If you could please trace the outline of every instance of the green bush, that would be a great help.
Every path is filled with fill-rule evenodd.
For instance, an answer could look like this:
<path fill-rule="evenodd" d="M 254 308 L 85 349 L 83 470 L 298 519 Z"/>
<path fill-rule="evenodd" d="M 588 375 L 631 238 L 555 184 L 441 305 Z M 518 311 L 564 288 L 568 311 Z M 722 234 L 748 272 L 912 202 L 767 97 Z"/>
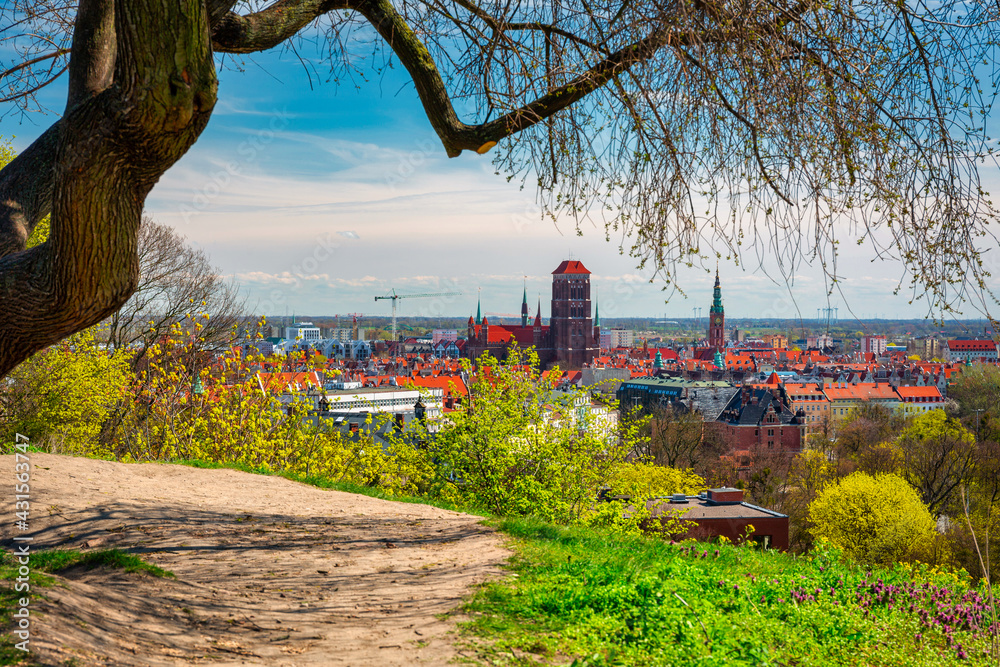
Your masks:
<path fill-rule="evenodd" d="M 592 410 L 589 395 L 581 390 L 557 388 L 557 373 L 542 375 L 537 372 L 537 356 L 513 354 L 503 364 L 486 356 L 480 359 L 480 372 L 469 382 L 469 396 L 433 440 L 433 454 L 441 478 L 446 484 L 444 494 L 452 494 L 457 501 L 503 516 L 539 516 L 562 524 L 575 523 L 594 511 L 598 490 L 607 485 L 624 459 L 637 432 L 634 427 L 624 428 L 624 436 L 609 418 L 609 411 Z"/>
<path fill-rule="evenodd" d="M 926 547 L 926 542 L 933 538 L 935 521 L 915 490 L 902 478 L 893 474 L 873 476 L 858 471 L 826 487 L 809 506 L 809 519 L 814 524 L 811 530 L 816 538 L 827 540 L 855 561 L 872 564 L 885 564 L 909 560 Z"/>

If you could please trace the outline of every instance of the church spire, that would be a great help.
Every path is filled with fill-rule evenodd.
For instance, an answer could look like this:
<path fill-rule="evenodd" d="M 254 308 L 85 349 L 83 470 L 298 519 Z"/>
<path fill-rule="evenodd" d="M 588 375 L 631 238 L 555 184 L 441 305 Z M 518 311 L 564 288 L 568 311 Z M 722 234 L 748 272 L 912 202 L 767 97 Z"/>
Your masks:
<path fill-rule="evenodd" d="M 708 345 L 713 348 L 718 352 L 725 349 L 726 345 L 725 326 L 725 317 L 721 294 L 721 285 L 717 266 L 713 297 L 713 302 L 710 309 Z"/>
<path fill-rule="evenodd" d="M 527 301 L 526 290 L 526 281 L 525 279 L 523 298 L 521 308 L 521 327 L 528 326 L 529 312 Z"/>
<path fill-rule="evenodd" d="M 713 295 L 713 303 L 710 310 L 711 313 L 723 313 L 724 311 L 721 294 L 721 285 L 717 266 Z"/>
<path fill-rule="evenodd" d="M 477 301 L 477 311 L 475 321 L 476 324 L 482 324 L 481 305 L 481 287 L 480 292 Z"/>
<path fill-rule="evenodd" d="M 534 326 L 539 327 L 543 326 L 542 325 L 541 313 L 540 306 L 540 297 L 539 297 L 536 317 L 534 321 Z"/>
<path fill-rule="evenodd" d="M 599 306 L 599 301 L 595 301 L 595 312 L 594 316 L 593 325 L 596 328 L 600 328 L 601 324 L 600 325 Z"/>

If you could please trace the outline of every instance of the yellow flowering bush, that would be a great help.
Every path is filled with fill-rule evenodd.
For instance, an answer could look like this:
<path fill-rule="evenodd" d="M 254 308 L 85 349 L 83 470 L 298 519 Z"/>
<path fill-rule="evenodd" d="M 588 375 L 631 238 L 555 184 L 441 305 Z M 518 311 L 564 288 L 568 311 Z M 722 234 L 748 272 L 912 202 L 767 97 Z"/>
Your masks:
<path fill-rule="evenodd" d="M 313 399 L 300 392 L 289 389 L 285 403 L 275 395 L 285 388 L 261 387 L 256 371 L 275 360 L 266 360 L 252 349 L 247 355 L 230 350 L 214 358 L 202 352 L 198 337 L 204 315 L 198 315 L 174 326 L 169 335 L 149 349 L 146 360 L 133 379 L 128 411 L 118 417 L 112 453 L 121 460 L 199 460 L 293 473 L 336 481 L 383 488 L 391 493 L 415 493 L 422 489 L 431 475 L 430 466 L 407 440 L 391 432 L 375 437 L 384 425 L 384 418 L 370 416 L 356 433 L 344 434 L 340 429 L 309 414 Z M 304 359 L 292 358 L 287 363 L 296 365 Z"/>
<path fill-rule="evenodd" d="M 58 452 L 83 453 L 105 457 L 112 453 L 94 445 L 111 408 L 126 395 L 130 376 L 128 355 L 124 354 L 111 354 L 99 341 L 100 328 L 91 328 L 83 331 L 34 355 L 11 373 L 2 394 L 5 440 L 12 441 L 16 432 L 27 435 L 35 446 Z"/>
<path fill-rule="evenodd" d="M 893 473 L 873 476 L 860 472 L 856 472 L 826 487 L 809 506 L 809 518 L 813 523 L 812 532 L 817 539 L 827 540 L 855 561 L 871 564 L 886 564 L 910 559 L 924 548 L 928 540 L 933 540 L 935 521 L 912 486 L 904 479 Z"/>

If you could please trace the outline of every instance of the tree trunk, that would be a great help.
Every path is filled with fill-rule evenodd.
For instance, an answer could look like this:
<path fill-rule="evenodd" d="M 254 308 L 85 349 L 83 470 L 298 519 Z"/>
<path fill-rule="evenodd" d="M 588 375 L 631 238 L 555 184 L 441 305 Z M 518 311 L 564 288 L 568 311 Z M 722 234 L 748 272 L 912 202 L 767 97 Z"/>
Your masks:
<path fill-rule="evenodd" d="M 188 150 L 205 127 L 215 102 L 217 85 L 204 0 L 82 0 L 78 14 L 72 54 L 70 93 L 66 116 L 3 170 L 0 189 L 0 378 L 33 353 L 108 316 L 131 296 L 138 277 L 137 233 L 145 198 L 161 175 Z M 51 233 L 48 242 L 26 251 L 23 246 L 35 224 L 51 212 Z"/>

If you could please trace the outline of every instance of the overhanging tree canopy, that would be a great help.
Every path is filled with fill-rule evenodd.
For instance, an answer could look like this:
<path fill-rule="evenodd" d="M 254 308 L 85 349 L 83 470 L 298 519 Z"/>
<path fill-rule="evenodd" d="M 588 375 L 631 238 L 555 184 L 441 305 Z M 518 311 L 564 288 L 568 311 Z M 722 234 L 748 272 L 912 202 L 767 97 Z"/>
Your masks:
<path fill-rule="evenodd" d="M 4 8 L 3 35 L 14 60 L 4 65 L 0 94 L 10 108 L 30 108 L 35 90 L 67 71 L 70 85 L 65 115 L 0 174 L 0 375 L 37 349 L 103 318 L 125 300 L 136 284 L 136 234 L 144 198 L 158 178 L 197 140 L 216 102 L 215 53 L 247 54 L 318 35 L 331 69 L 362 67 L 357 38 L 404 64 L 448 156 L 494 150 L 496 165 L 510 175 L 534 179 L 550 214 L 600 218 L 644 266 L 648 262 L 669 282 L 677 266 L 711 250 L 736 257 L 769 249 L 786 268 L 805 258 L 820 261 L 835 282 L 838 221 L 847 221 L 886 254 L 900 258 L 932 307 L 947 308 L 985 285 L 979 250 L 991 243 L 992 208 L 980 187 L 975 161 L 989 152 L 984 123 L 992 99 L 994 10 L 982 3 L 872 0 L 554 0 L 504 3 L 469 0 L 280 0 L 272 3 L 194 0 L 59 0 L 15 1 Z M 37 249 L 23 249 L 33 225 L 51 212 L 52 240 Z"/>

